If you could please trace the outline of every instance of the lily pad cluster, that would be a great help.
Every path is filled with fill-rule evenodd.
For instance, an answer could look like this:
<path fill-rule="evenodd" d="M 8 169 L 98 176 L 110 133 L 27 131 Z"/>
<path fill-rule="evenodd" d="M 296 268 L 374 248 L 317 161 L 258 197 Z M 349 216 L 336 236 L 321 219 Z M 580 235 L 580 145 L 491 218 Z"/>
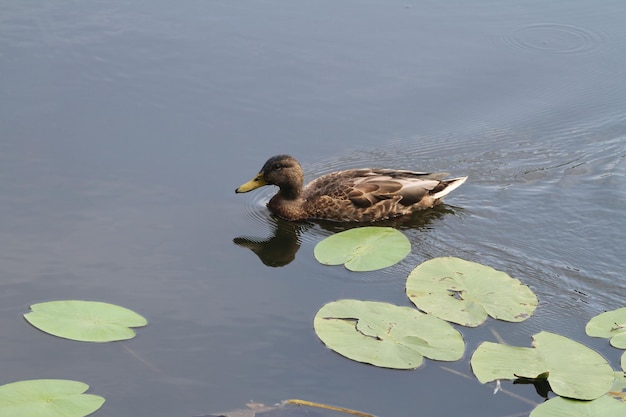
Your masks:
<path fill-rule="evenodd" d="M 610 417 L 626 415 L 626 404 L 624 400 L 626 393 L 626 373 L 614 371 L 608 362 L 600 354 L 584 345 L 563 336 L 547 332 L 541 332 L 533 336 L 533 348 L 518 347 L 484 341 L 476 350 L 471 359 L 471 366 L 476 377 L 483 383 L 499 379 L 513 379 L 524 378 L 532 380 L 547 380 L 550 389 L 560 397 L 552 398 L 538 406 L 531 412 L 530 417 L 558 417 L 562 416 L 583 417 Z M 611 338 L 622 332 L 617 329 L 623 321 L 623 309 L 603 313 L 591 319 L 586 326 L 588 335 Z M 622 371 L 626 370 L 622 354 Z"/>
<path fill-rule="evenodd" d="M 433 259 L 418 266 L 410 274 L 406 283 L 406 291 L 409 298 L 420 310 L 380 302 L 351 300 L 340 300 L 326 304 L 317 313 L 314 320 L 314 328 L 319 338 L 331 349 L 351 359 L 382 367 L 412 369 L 421 365 L 424 357 L 437 360 L 455 361 L 462 357 L 465 345 L 461 335 L 447 321 L 474 327 L 482 323 L 490 315 L 494 318 L 511 321 L 521 321 L 531 316 L 537 305 L 537 298 L 529 288 L 505 273 L 486 266 L 456 258 L 447 257 Z M 368 256 L 374 257 L 378 248 L 377 243 L 384 242 L 388 236 L 403 235 L 394 229 L 375 227 L 365 227 L 362 236 L 366 236 Z M 332 236 L 351 235 L 341 244 L 348 248 L 359 247 L 357 228 Z M 339 259 L 346 254 L 337 248 L 335 252 L 327 250 Z M 354 258 L 354 250 L 349 248 L 350 258 Z M 317 249 L 328 238 L 316 246 L 316 254 L 319 258 Z M 381 249 L 384 254 L 389 249 Z"/>
<path fill-rule="evenodd" d="M 327 347 L 352 360 L 387 368 L 412 369 L 421 365 L 424 357 L 434 360 L 453 361 L 462 358 L 465 346 L 461 335 L 448 322 L 470 327 L 480 326 L 488 317 L 509 322 L 520 322 L 532 316 L 539 302 L 530 288 L 506 273 L 488 266 L 453 257 L 442 257 L 426 261 L 414 268 L 406 279 L 406 294 L 417 309 L 378 302 L 343 299 L 325 304 L 314 317 L 314 328 L 318 336 Z M 614 371 L 608 362 L 597 352 L 564 336 L 544 331 L 533 336 L 533 347 L 517 347 L 500 343 L 482 342 L 474 352 L 470 361 L 475 376 L 482 383 L 501 379 L 546 381 L 551 391 L 558 395 L 534 409 L 530 417 L 584 416 L 604 417 L 626 415 L 626 404 L 607 393 L 615 393 L 623 400 L 626 383 L 626 373 Z M 315 257 L 322 263 L 331 265 L 344 264 L 352 271 L 368 271 L 390 266 L 406 257 L 408 253 L 397 236 L 386 228 L 367 227 L 339 233 L 320 242 L 315 249 Z M 626 307 L 598 315 L 587 324 L 586 331 L 589 336 L 608 338 L 612 346 L 626 350 Z M 382 244 L 388 237 L 399 240 L 387 247 Z M 621 366 L 626 372 L 626 351 L 621 357 Z M 394 247 L 403 248 L 393 256 Z"/>
<path fill-rule="evenodd" d="M 145 318 L 129 309 L 108 303 L 77 300 L 63 300 L 35 304 L 31 306 L 31 311 L 23 315 L 30 324 L 44 332 L 62 338 L 86 342 L 106 342 L 124 340 L 134 337 L 136 333 L 130 328 L 144 326 L 148 323 Z M 83 417 L 92 413 L 99 409 L 105 401 L 103 397 L 91 394 L 85 394 L 89 386 L 83 382 L 58 379 L 40 379 L 19 381 L 0 386 L 0 416 L 23 417 Z"/>

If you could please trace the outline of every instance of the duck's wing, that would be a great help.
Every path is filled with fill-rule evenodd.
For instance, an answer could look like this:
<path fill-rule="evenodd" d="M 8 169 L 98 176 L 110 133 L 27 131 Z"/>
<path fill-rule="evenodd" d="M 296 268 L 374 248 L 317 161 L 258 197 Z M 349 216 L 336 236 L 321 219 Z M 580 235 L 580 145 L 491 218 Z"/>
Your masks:
<path fill-rule="evenodd" d="M 440 179 L 448 174 L 442 173 L 431 173 L 384 169 L 355 169 L 336 172 L 320 177 L 307 186 L 310 197 L 328 196 L 336 200 L 348 200 L 355 206 L 363 209 L 371 207 L 384 200 L 394 200 L 405 206 L 409 206 L 418 202 L 429 193 L 436 189 L 441 183 Z"/>
<path fill-rule="evenodd" d="M 430 193 L 437 192 L 437 188 L 441 186 L 441 180 L 447 173 L 431 173 L 395 170 L 373 170 L 370 174 L 356 180 L 349 195 L 350 200 L 357 206 L 362 207 L 369 207 L 383 200 L 393 199 L 403 206 L 410 206 L 417 203 Z"/>

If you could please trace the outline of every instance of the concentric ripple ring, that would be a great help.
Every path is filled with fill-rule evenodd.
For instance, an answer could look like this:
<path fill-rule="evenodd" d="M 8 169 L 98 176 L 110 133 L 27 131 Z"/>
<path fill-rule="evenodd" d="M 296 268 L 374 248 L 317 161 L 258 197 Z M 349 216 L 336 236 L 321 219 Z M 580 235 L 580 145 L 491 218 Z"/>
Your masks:
<path fill-rule="evenodd" d="M 557 54 L 577 54 L 589 52 L 598 48 L 602 43 L 603 36 L 601 34 L 589 29 L 571 25 L 551 23 L 538 23 L 524 26 L 512 32 L 509 36 L 504 39 L 506 43 L 513 46 L 542 53 Z"/>

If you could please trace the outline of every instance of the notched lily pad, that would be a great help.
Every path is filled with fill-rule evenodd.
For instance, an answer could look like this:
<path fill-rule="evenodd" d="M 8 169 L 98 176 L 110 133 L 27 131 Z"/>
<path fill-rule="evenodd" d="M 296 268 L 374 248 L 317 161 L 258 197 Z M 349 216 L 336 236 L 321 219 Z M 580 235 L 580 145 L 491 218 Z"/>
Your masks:
<path fill-rule="evenodd" d="M 350 359 L 382 367 L 401 369 L 411 369 L 419 367 L 423 361 L 423 357 L 445 361 L 455 361 L 462 357 L 465 346 L 461 334 L 448 323 L 436 317 L 422 313 L 415 309 L 379 302 L 344 299 L 325 304 L 314 317 L 314 327 L 317 335 L 329 348 Z"/>
<path fill-rule="evenodd" d="M 32 380 L 20 381 L 0 386 L 0 416 L 13 417 L 81 417 L 89 415 L 99 409 L 105 401 L 103 397 L 84 393 L 90 386 L 77 381 L 52 379 Z"/>
<path fill-rule="evenodd" d="M 609 338 L 612 346 L 621 349 L 626 349 L 626 307 L 625 307 L 605 312 L 593 317 L 587 324 L 585 328 L 587 335 L 592 337 Z"/>
<path fill-rule="evenodd" d="M 391 266 L 399 262 L 407 256 L 411 248 L 409 240 L 402 232 L 390 227 L 369 226 L 350 229 L 325 238 L 316 245 L 314 251 L 314 256 L 320 263 L 328 265 L 338 265 L 345 264 L 346 268 L 352 271 L 372 271 Z"/>
<path fill-rule="evenodd" d="M 138 314 L 126 308 L 111 304 L 102 302 L 75 300 L 63 300 L 40 303 L 32 305 L 29 313 L 24 314 L 25 319 L 36 328 L 58 337 L 85 342 L 106 342 L 130 339 L 135 336 L 135 332 L 129 327 L 140 327 L 147 324 L 146 319 Z"/>
<path fill-rule="evenodd" d="M 537 297 L 530 288 L 503 272 L 487 266 L 453 257 L 442 257 L 429 260 L 416 267 L 409 275 L 406 282 L 406 293 L 410 300 L 421 310 L 435 315 L 445 320 L 473 328 L 483 323 L 488 315 L 496 319 L 513 322 L 523 321 L 532 315 L 538 303 Z"/>
<path fill-rule="evenodd" d="M 613 369 L 599 353 L 579 343 L 560 335 L 547 332 L 541 332 L 533 336 L 533 348 L 517 347 L 491 342 L 483 342 L 472 355 L 471 364 L 474 373 L 480 382 L 484 383 L 499 379 L 533 378 L 546 377 L 553 392 L 564 397 L 585 400 L 591 400 L 599 397 L 609 392 L 615 379 Z"/>

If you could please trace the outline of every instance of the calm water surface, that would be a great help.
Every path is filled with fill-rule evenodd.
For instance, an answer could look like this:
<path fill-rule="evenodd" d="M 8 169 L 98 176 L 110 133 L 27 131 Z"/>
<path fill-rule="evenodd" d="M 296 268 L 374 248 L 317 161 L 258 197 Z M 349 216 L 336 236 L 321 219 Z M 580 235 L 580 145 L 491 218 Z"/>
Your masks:
<path fill-rule="evenodd" d="M 236 408 L 250 400 L 271 404 L 292 397 L 350 407 L 382 416 L 524 416 L 541 400 L 530 386 L 502 385 L 527 401 L 500 393 L 430 362 L 416 371 L 400 372 L 353 363 L 326 349 L 313 334 L 312 318 L 322 304 L 340 298 L 370 299 L 408 305 L 403 281 L 416 264 L 439 255 L 458 256 L 505 270 L 533 288 L 541 302 L 535 316 L 522 324 L 487 323 L 478 329 L 461 329 L 467 341 L 466 358 L 444 366 L 470 376 L 469 356 L 482 340 L 494 340 L 493 330 L 511 344 L 530 346 L 530 335 L 545 329 L 579 340 L 602 352 L 615 368 L 621 353 L 584 335 L 584 325 L 594 314 L 625 305 L 626 284 L 623 265 L 626 198 L 626 29 L 626 5 L 623 1 L 477 2 L 344 2 L 118 1 L 0 2 L 0 235 L 0 328 L 2 335 L 0 384 L 35 378 L 64 378 L 84 381 L 108 400 L 95 416 L 196 416 Z M 374 273 L 359 274 L 317 264 L 312 255 L 314 244 L 342 227 L 325 224 L 292 225 L 271 218 L 264 206 L 273 189 L 235 196 L 234 189 L 257 172 L 267 156 L 289 152 L 301 160 L 309 179 L 333 169 L 372 165 L 469 175 L 469 182 L 449 196 L 446 205 L 398 225 L 412 241 L 413 253 L 398 266 Z M 68 298 L 99 300 L 127 306 L 146 316 L 151 323 L 128 342 L 96 345 L 58 339 L 36 331 L 20 317 L 32 303 Z"/>

